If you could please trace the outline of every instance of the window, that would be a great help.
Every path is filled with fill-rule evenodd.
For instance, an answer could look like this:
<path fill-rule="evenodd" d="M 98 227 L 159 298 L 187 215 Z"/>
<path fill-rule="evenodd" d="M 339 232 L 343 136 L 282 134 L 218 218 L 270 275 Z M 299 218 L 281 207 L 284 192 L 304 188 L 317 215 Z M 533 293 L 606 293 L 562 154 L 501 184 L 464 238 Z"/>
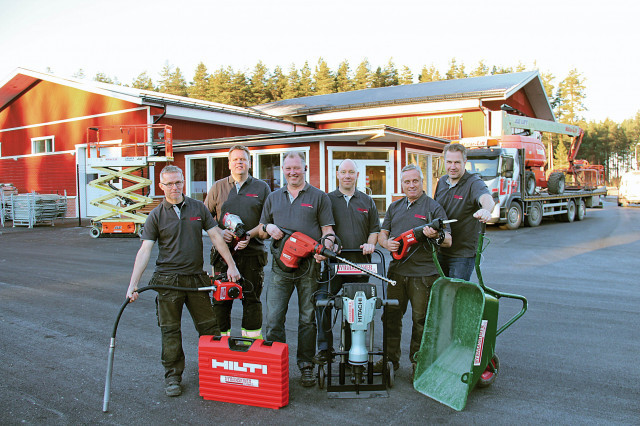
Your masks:
<path fill-rule="evenodd" d="M 42 138 L 31 138 L 32 146 L 32 154 L 46 153 L 50 152 L 54 152 L 55 148 L 54 143 L 54 136 L 50 136 Z"/>
<path fill-rule="evenodd" d="M 439 155 L 408 151 L 407 156 L 406 164 L 414 164 L 421 169 L 424 177 L 423 182 L 423 189 L 429 196 L 433 196 L 438 179 L 443 174 L 444 170 L 443 157 Z"/>

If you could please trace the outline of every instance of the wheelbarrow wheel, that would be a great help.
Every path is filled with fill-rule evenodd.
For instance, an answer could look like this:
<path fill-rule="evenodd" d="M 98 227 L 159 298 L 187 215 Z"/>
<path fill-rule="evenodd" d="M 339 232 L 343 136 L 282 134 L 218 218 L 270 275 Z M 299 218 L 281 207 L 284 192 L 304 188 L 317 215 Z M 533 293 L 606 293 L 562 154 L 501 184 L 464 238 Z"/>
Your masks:
<path fill-rule="evenodd" d="M 482 388 L 490 386 L 494 383 L 499 372 L 499 360 L 498 355 L 494 354 L 487 368 L 481 375 L 478 381 L 477 385 Z"/>
<path fill-rule="evenodd" d="M 387 366 L 388 384 L 389 388 L 393 388 L 395 381 L 395 373 L 393 363 L 390 361 L 387 362 Z"/>
<path fill-rule="evenodd" d="M 319 365 L 321 366 L 318 366 L 318 386 L 320 389 L 324 389 L 325 385 L 326 378 L 326 374 L 325 369 L 323 365 Z"/>

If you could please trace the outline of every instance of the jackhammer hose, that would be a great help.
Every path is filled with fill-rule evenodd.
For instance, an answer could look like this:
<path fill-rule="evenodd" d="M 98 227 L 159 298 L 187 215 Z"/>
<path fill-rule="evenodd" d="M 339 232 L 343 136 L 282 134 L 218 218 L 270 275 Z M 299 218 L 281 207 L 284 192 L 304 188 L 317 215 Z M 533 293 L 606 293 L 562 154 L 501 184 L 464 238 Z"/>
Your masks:
<path fill-rule="evenodd" d="M 130 304 L 130 298 L 127 297 L 119 310 L 112 331 L 109 349 L 107 370 L 105 384 L 103 403 L 103 412 L 107 412 L 109 403 L 111 380 L 115 348 L 115 341 L 118 324 L 125 308 Z M 211 291 L 216 289 L 213 286 L 196 288 L 192 288 L 160 285 L 149 285 L 136 290 L 135 292 L 140 293 L 149 290 L 170 290 L 196 292 L 201 291 Z"/>

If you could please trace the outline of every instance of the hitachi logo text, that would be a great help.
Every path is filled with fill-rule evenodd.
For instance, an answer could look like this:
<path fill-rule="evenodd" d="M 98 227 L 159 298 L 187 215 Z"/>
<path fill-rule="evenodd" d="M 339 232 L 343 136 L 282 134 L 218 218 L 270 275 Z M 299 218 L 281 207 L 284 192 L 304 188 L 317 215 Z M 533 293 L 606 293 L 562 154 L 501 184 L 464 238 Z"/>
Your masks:
<path fill-rule="evenodd" d="M 255 373 L 261 371 L 263 375 L 267 375 L 267 365 L 249 363 L 245 363 L 241 364 L 236 361 L 230 361 L 226 360 L 219 362 L 215 359 L 212 359 L 212 369 L 221 368 L 230 371 Z"/>

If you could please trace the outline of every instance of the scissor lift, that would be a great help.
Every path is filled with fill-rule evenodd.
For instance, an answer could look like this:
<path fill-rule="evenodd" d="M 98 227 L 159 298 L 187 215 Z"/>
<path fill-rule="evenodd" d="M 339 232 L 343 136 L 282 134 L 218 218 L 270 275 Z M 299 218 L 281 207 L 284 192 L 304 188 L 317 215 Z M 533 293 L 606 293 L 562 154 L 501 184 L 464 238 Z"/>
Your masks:
<path fill-rule="evenodd" d="M 90 127 L 87 131 L 87 165 L 103 175 L 88 184 L 107 193 L 88 202 L 92 205 L 103 209 L 107 212 L 93 218 L 90 233 L 93 238 L 108 235 L 120 234 L 139 235 L 147 216 L 141 209 L 154 201 L 144 194 L 144 189 L 149 187 L 153 182 L 144 176 L 144 170 L 148 170 L 148 166 L 160 162 L 173 162 L 172 129 L 170 125 L 122 125 L 115 126 Z M 123 188 L 117 188 L 114 184 L 119 181 Z M 114 148 L 118 155 L 113 155 Z"/>

